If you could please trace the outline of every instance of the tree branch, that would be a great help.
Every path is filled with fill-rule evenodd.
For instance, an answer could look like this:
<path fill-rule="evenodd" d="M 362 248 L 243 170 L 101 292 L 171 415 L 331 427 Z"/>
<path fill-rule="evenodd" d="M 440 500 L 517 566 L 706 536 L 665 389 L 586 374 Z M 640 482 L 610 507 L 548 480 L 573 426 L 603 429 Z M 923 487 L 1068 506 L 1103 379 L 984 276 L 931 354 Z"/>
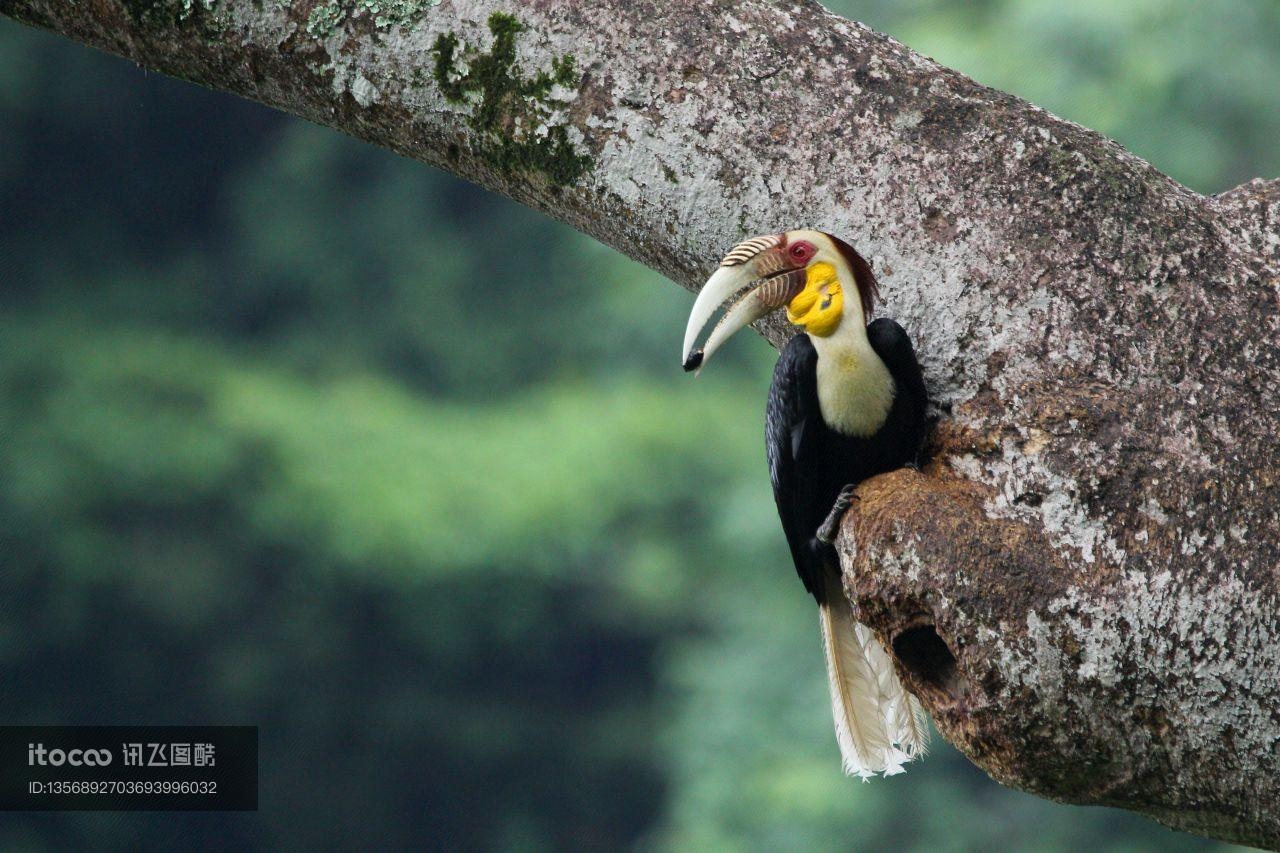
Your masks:
<path fill-rule="evenodd" d="M 845 236 L 874 261 L 892 314 L 912 331 L 940 412 L 932 462 L 923 472 L 901 471 L 868 482 L 841 535 L 848 591 L 864 617 L 894 648 L 902 671 L 949 739 L 1000 781 L 1056 799 L 1123 806 L 1184 829 L 1257 845 L 1280 846 L 1280 533 L 1280 183 L 1252 182 L 1213 199 L 1190 192 L 1103 137 L 970 80 L 810 2 L 551 0 L 511 8 L 490 0 L 294 0 L 0 0 L 0 12 L 190 80 L 252 98 L 449 170 L 553 215 L 694 289 L 723 250 L 745 235 L 810 225 Z M 763 329 L 775 344 L 787 334 L 775 321 Z"/>

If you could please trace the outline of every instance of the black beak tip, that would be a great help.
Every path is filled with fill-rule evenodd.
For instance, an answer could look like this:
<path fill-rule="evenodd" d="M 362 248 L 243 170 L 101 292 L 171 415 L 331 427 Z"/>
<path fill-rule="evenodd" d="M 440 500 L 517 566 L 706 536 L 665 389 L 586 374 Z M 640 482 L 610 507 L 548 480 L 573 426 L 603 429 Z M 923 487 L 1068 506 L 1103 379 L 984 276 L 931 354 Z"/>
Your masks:
<path fill-rule="evenodd" d="M 684 372 L 691 372 L 698 369 L 702 364 L 704 356 L 703 350 L 699 349 L 690 353 L 683 365 Z"/>

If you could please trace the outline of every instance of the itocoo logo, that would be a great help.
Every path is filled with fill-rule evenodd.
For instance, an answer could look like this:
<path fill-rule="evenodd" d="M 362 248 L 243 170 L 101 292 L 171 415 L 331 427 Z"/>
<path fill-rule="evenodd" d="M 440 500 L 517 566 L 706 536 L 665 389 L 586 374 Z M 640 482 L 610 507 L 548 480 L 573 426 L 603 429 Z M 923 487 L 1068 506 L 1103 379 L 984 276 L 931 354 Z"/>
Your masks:
<path fill-rule="evenodd" d="M 65 751 L 57 748 L 47 750 L 42 743 L 28 744 L 28 759 L 29 766 L 102 766 L 112 764 L 112 753 L 106 749 L 73 749 Z"/>

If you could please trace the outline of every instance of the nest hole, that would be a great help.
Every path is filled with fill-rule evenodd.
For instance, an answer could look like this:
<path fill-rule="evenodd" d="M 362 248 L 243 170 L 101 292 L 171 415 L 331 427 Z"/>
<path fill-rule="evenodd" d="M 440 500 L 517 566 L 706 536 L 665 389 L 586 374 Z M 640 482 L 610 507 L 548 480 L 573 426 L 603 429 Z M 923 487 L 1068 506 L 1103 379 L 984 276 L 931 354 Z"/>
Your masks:
<path fill-rule="evenodd" d="M 931 624 L 923 624 L 908 629 L 897 635 L 892 642 L 894 654 L 905 668 L 923 688 L 940 692 L 953 700 L 959 700 L 964 690 L 964 679 L 958 670 L 956 658 Z"/>

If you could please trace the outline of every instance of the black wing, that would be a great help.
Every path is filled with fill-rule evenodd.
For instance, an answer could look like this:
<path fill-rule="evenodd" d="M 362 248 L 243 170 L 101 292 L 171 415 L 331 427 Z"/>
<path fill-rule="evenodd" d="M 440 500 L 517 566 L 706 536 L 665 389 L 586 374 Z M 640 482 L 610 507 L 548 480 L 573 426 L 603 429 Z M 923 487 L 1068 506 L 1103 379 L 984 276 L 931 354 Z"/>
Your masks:
<path fill-rule="evenodd" d="M 817 461 L 814 445 L 818 432 L 823 429 L 817 394 L 816 377 L 817 354 L 807 334 L 796 334 L 784 349 L 775 369 L 766 409 L 766 449 L 775 501 L 799 576 L 810 594 L 820 598 L 823 591 L 822 562 L 810 544 L 816 532 L 816 524 L 813 520 L 815 499 L 813 492 L 816 480 L 806 468 Z"/>
<path fill-rule="evenodd" d="M 921 368 L 915 354 L 913 346 L 904 329 L 894 320 L 887 318 L 878 318 L 867 326 L 868 339 L 873 349 L 880 357 L 895 380 L 899 405 L 905 404 L 903 423 L 909 431 L 907 450 L 911 461 L 916 461 L 924 439 L 927 392 Z"/>

